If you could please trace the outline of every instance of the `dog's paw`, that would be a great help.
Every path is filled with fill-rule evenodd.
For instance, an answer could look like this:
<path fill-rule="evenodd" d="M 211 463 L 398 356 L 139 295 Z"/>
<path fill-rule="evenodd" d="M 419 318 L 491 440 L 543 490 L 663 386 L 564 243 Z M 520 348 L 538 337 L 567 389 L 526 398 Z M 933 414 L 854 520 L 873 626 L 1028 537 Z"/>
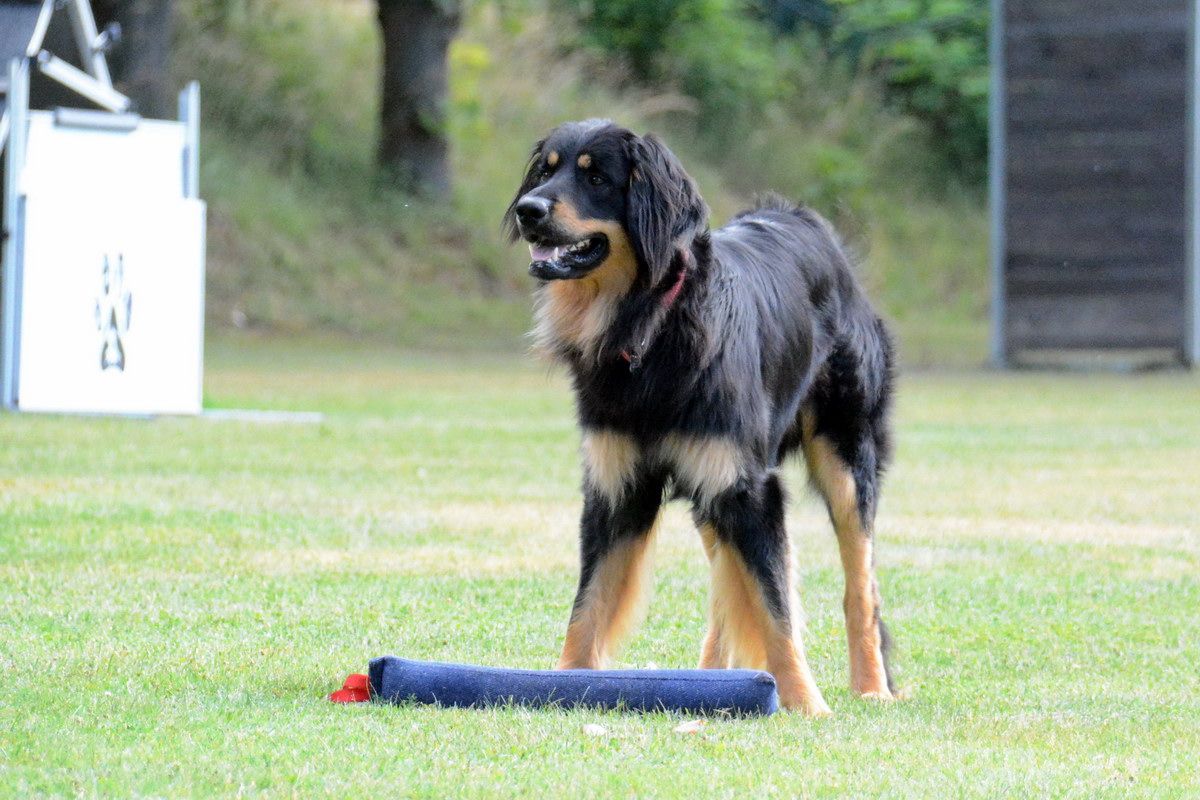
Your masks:
<path fill-rule="evenodd" d="M 910 687 L 905 687 L 892 691 L 885 688 L 864 691 L 860 690 L 855 690 L 855 694 L 860 698 L 867 701 L 888 702 L 903 702 L 911 699 L 914 694 L 914 690 Z"/>
<path fill-rule="evenodd" d="M 834 713 L 822 699 L 820 702 L 810 704 L 802 708 L 798 709 L 806 717 L 815 719 L 831 717 Z"/>
<path fill-rule="evenodd" d="M 793 698 L 781 697 L 780 702 L 781 706 L 789 711 L 797 712 L 809 718 L 822 718 L 832 716 L 832 711 L 820 695 L 814 698 L 803 698 L 797 697 Z"/>

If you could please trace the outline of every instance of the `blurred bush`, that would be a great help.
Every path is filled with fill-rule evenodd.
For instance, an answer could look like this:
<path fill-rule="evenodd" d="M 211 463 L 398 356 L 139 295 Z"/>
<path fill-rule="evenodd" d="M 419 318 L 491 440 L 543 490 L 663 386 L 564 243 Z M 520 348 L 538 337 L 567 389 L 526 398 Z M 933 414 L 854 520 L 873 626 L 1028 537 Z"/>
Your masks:
<path fill-rule="evenodd" d="M 876 75 L 886 97 L 929 125 L 936 151 L 961 179 L 978 183 L 984 177 L 987 137 L 987 0 L 662 0 L 652 3 L 635 0 L 555 0 L 554 5 L 575 21 L 578 40 L 567 46 L 587 48 L 622 59 L 636 82 L 671 85 L 693 100 L 705 117 L 722 120 L 708 135 L 720 146 L 739 141 L 776 103 L 792 101 L 797 93 L 797 66 L 811 70 L 814 59 L 843 63 Z M 811 91 L 811 79 L 801 81 Z"/>
<path fill-rule="evenodd" d="M 989 6 L 987 0 L 833 0 L 841 18 L 833 35 L 839 47 L 875 71 L 905 110 L 930 123 L 940 152 L 960 176 L 978 184 L 986 177 L 988 83 L 988 40 Z"/>
<path fill-rule="evenodd" d="M 769 30 L 745 13 L 745 4 L 736 0 L 663 0 L 651 3 L 635 0 L 558 0 L 558 7 L 567 11 L 575 22 L 576 40 L 565 43 L 572 49 L 585 47 L 621 58 L 629 66 L 633 78 L 642 83 L 672 86 L 697 102 L 704 113 L 727 123 L 713 129 L 716 138 L 734 141 L 748 114 L 758 113 L 781 94 L 784 62 L 777 58 Z"/>
<path fill-rule="evenodd" d="M 176 53 L 180 71 L 203 78 L 205 117 L 219 121 L 223 132 L 241 139 L 264 143 L 275 164 L 314 173 L 360 170 L 374 159 L 379 86 L 377 33 L 374 29 L 374 0 L 354 3 L 305 0 L 178 0 Z"/>

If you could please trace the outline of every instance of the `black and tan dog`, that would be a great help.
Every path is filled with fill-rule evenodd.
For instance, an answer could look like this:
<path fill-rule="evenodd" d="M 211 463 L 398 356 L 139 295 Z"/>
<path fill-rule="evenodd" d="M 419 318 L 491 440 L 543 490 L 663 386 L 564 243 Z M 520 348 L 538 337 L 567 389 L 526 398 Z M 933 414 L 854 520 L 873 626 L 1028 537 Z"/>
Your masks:
<path fill-rule="evenodd" d="M 634 615 L 647 546 L 667 495 L 688 499 L 712 569 L 710 621 L 700 660 L 702 668 L 756 667 L 775 674 L 784 706 L 818 716 L 829 711 L 804 659 L 779 470 L 784 456 L 801 449 L 813 484 L 824 498 L 835 530 L 846 578 L 845 604 L 852 690 L 865 697 L 887 699 L 894 696 L 885 656 L 888 643 L 873 566 L 872 527 L 881 473 L 889 453 L 888 411 L 892 385 L 889 335 L 858 287 L 842 248 L 827 221 L 808 209 L 770 198 L 713 232 L 707 226 L 708 208 L 679 162 L 656 136 L 638 136 L 604 119 L 562 125 L 536 146 L 525 178 L 505 217 L 509 233 L 528 241 L 538 287 L 535 335 L 539 346 L 569 367 L 575 388 L 585 470 L 581 541 L 581 575 L 559 668 L 600 668 Z"/>

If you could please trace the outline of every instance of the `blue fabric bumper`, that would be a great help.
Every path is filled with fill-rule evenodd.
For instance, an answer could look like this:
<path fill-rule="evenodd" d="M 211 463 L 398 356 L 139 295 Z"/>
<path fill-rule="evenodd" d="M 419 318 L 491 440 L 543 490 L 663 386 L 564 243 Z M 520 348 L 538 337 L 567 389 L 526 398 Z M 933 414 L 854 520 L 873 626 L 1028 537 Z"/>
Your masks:
<path fill-rule="evenodd" d="M 412 660 L 385 655 L 369 662 L 369 682 L 372 699 L 390 703 L 414 702 L 454 707 L 481 707 L 510 704 L 530 706 L 579 707 L 649 711 L 681 711 L 699 714 L 771 715 L 779 709 L 775 678 L 767 672 L 751 670 L 525 670 Z"/>

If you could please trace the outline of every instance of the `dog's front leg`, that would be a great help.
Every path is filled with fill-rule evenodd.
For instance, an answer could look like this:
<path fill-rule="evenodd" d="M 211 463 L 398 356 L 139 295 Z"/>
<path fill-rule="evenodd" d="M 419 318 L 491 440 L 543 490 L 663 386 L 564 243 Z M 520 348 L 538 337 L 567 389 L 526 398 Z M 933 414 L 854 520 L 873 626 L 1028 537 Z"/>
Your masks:
<path fill-rule="evenodd" d="M 581 526 L 581 574 L 558 669 L 602 669 L 622 635 L 630 630 L 640 609 L 639 599 L 647 562 L 647 550 L 662 501 L 663 483 L 661 478 L 641 476 L 616 497 L 591 486 L 587 486 Z"/>

